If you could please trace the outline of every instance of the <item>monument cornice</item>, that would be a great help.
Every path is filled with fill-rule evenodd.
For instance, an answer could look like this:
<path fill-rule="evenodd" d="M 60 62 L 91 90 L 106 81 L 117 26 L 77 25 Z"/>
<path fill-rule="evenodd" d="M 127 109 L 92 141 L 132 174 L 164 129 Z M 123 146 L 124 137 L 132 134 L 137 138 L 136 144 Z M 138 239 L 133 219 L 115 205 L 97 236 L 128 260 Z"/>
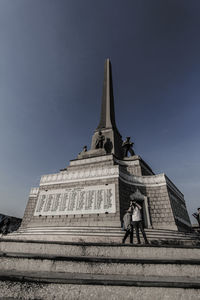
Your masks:
<path fill-rule="evenodd" d="M 47 185 L 56 184 L 69 183 L 73 182 L 91 180 L 106 179 L 115 178 L 119 177 L 119 166 L 111 166 L 113 167 L 105 168 L 93 168 L 74 171 L 66 171 L 54 174 L 43 175 L 41 178 L 40 182 L 40 186 Z"/>
<path fill-rule="evenodd" d="M 130 175 L 125 173 L 121 171 L 120 172 L 120 179 L 125 182 L 132 185 L 143 186 L 148 186 L 152 187 L 157 186 L 161 186 L 166 185 L 165 174 L 161 174 L 149 176 L 140 176 Z"/>
<path fill-rule="evenodd" d="M 154 176 L 154 173 L 147 163 L 138 155 L 136 155 L 129 157 L 125 158 L 122 160 L 119 159 L 114 156 L 114 161 L 120 165 L 125 166 L 134 166 L 139 165 L 139 161 L 141 162 L 143 166 L 146 170 L 151 172 Z"/>
<path fill-rule="evenodd" d="M 156 175 L 148 176 L 139 176 L 128 174 L 119 169 L 119 165 L 114 165 L 116 166 L 101 168 L 89 168 L 81 170 L 71 171 L 63 171 L 59 173 L 43 175 L 40 181 L 40 186 L 43 186 L 55 184 L 71 183 L 76 182 L 98 180 L 107 179 L 118 178 L 127 183 L 132 185 L 152 187 L 166 185 L 177 194 L 183 200 L 183 195 L 172 183 L 167 177 L 164 173 Z M 33 188 L 35 189 L 31 189 L 31 193 L 30 196 L 36 196 L 38 191 L 37 192 L 37 188 Z"/>
<path fill-rule="evenodd" d="M 66 171 L 58 173 L 44 175 L 41 177 L 40 186 L 46 185 L 57 184 L 72 182 L 93 180 L 104 179 L 115 178 L 119 178 L 131 184 L 146 186 L 157 186 L 166 184 L 165 174 L 161 174 L 150 176 L 137 176 L 128 174 L 120 170 L 118 165 L 110 167 L 102 168 L 93 168 L 76 171 Z"/>

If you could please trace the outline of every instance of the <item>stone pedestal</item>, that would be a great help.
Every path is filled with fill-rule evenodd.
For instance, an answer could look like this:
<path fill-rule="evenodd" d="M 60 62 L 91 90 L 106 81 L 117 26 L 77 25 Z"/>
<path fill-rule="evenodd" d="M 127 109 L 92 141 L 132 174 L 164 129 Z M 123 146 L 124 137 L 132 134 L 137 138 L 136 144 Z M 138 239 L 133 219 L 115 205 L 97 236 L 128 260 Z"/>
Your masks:
<path fill-rule="evenodd" d="M 105 149 L 103 148 L 99 148 L 101 149 L 95 149 L 84 152 L 82 152 L 78 155 L 78 159 L 82 159 L 94 157 L 105 155 L 107 154 Z"/>
<path fill-rule="evenodd" d="M 46 228 L 50 228 L 57 227 L 56 234 L 60 231 L 66 230 L 65 232 L 71 228 L 82 227 L 86 228 L 84 235 L 81 239 L 87 241 L 94 227 L 101 229 L 101 242 L 108 241 L 109 231 L 111 235 L 113 229 L 120 230 L 123 216 L 128 208 L 131 194 L 141 204 L 144 224 L 147 229 L 155 229 L 182 230 L 190 228 L 190 223 L 183 196 L 180 192 L 164 174 L 154 175 L 150 168 L 143 161 L 139 156 L 135 156 L 131 159 L 119 160 L 113 155 L 106 155 L 102 156 L 80 159 L 71 161 L 67 170 L 52 174 L 42 176 L 39 187 L 31 190 L 29 200 L 25 212 L 21 228 L 24 230 L 38 227 L 41 231 Z M 151 174 L 143 176 L 143 172 Z M 112 241 L 112 237 L 109 237 L 109 241 Z M 113 241 L 117 240 L 113 236 Z"/>

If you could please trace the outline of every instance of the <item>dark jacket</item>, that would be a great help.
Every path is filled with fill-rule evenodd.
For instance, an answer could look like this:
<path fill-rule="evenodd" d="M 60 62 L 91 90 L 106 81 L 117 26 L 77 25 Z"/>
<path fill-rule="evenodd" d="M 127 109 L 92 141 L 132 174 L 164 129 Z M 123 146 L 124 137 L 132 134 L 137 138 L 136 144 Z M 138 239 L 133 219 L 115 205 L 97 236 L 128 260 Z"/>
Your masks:
<path fill-rule="evenodd" d="M 199 224 L 200 227 L 200 214 L 199 213 L 195 213 L 193 214 L 192 214 L 194 218 L 196 218 Z"/>
<path fill-rule="evenodd" d="M 130 228 L 131 222 L 132 219 L 131 218 L 132 214 L 128 212 L 124 215 L 123 219 L 124 229 L 127 230 L 128 228 L 129 226 Z"/>

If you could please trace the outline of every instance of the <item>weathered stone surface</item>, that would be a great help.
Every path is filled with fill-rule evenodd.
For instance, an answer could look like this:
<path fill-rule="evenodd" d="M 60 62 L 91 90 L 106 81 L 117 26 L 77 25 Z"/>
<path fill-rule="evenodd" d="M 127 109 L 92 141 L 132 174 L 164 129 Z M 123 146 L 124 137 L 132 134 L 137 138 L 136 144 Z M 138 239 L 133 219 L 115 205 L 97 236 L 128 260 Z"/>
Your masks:
<path fill-rule="evenodd" d="M 173 277 L 173 287 L 172 289 L 169 283 L 169 287 L 159 287 L 155 287 L 156 283 L 155 278 L 150 278 L 151 282 L 154 282 L 154 287 L 148 286 L 148 282 L 146 280 L 146 287 L 138 287 L 138 281 L 132 286 L 126 286 L 104 285 L 92 284 L 94 285 L 85 284 L 55 283 L 43 283 L 38 280 L 36 282 L 25 280 L 27 281 L 0 281 L 0 297 L 4 298 L 7 297 L 11 297 L 15 299 L 99 299 L 103 300 L 108 297 L 113 300 L 120 299 L 133 299 L 133 294 L 135 299 L 148 299 L 151 294 L 151 299 L 160 300 L 174 299 L 193 300 L 200 299 L 199 293 L 199 289 L 190 288 L 177 288 L 175 287 L 177 279 Z M 189 279 L 187 284 L 189 287 Z M 142 282 L 145 282 L 144 277 Z M 111 280 L 114 280 L 113 276 Z"/>
<path fill-rule="evenodd" d="M 10 241 L 4 239 L 0 241 L 0 298 L 10 297 L 13 299 L 104 299 L 108 297 L 112 299 L 134 299 L 147 299 L 151 295 L 152 299 L 180 299 L 199 299 L 200 279 L 199 275 L 200 259 L 200 254 L 199 247 L 167 246 L 163 247 L 153 246 L 136 246 L 76 243 L 27 241 Z"/>
<path fill-rule="evenodd" d="M 4 297 L 11 297 L 11 299 L 47 299 L 51 300 L 56 299 L 60 300 L 77 299 L 94 299 L 103 300 L 107 297 L 112 300 L 120 299 L 128 299 L 132 300 L 134 294 L 134 299 L 142 300 L 149 300 L 149 294 L 156 300 L 182 299 L 183 300 L 193 300 L 200 299 L 199 290 L 195 289 L 188 289 L 188 290 L 177 288 L 173 288 L 132 287 L 99 286 L 94 285 L 92 286 L 86 285 L 60 284 L 56 284 L 28 283 L 24 283 L 9 281 L 2 281 L 0 284 L 0 298 L 7 299 Z"/>
<path fill-rule="evenodd" d="M 19 254 L 6 253 L 6 257 L 1 253 L 0 260 L 0 271 L 10 271 L 15 270 L 19 271 L 44 272 L 60 272 L 65 273 L 65 272 L 74 274 L 74 272 L 81 274 L 115 274 L 127 276 L 127 275 L 150 276 L 179 276 L 183 273 L 185 277 L 191 278 L 198 277 L 200 273 L 200 261 L 196 259 L 192 260 L 156 259 L 149 258 L 141 259 L 106 258 L 92 257 L 81 257 L 71 256 L 69 257 L 53 255 L 55 256 L 36 254 Z"/>
<path fill-rule="evenodd" d="M 175 245 L 176 246 L 169 245 L 157 246 L 159 245 L 151 246 L 146 246 L 116 244 L 90 243 L 86 243 L 78 242 L 74 243 L 70 242 L 58 241 L 30 240 L 30 236 L 28 240 L 11 240 L 3 238 L 0 242 L 0 252 L 5 253 L 30 253 L 37 254 L 65 256 L 67 257 L 72 255 L 79 257 L 83 256 L 90 257 L 118 258 L 137 259 L 153 258 L 160 259 L 185 259 L 192 260 L 196 259 L 200 260 L 200 247 L 195 245 L 191 246 Z"/>

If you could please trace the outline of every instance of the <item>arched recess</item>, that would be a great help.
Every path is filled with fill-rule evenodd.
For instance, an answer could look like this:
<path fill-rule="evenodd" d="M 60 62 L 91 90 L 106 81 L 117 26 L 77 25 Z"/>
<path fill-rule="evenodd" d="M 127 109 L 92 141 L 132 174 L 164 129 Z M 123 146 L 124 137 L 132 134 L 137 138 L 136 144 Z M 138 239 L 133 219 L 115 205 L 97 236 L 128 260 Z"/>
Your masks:
<path fill-rule="evenodd" d="M 152 228 L 152 226 L 150 216 L 149 210 L 148 197 L 144 195 L 140 192 L 138 188 L 137 188 L 135 193 L 132 194 L 132 199 L 139 202 L 141 204 L 142 204 L 143 215 L 143 219 L 145 228 Z"/>

